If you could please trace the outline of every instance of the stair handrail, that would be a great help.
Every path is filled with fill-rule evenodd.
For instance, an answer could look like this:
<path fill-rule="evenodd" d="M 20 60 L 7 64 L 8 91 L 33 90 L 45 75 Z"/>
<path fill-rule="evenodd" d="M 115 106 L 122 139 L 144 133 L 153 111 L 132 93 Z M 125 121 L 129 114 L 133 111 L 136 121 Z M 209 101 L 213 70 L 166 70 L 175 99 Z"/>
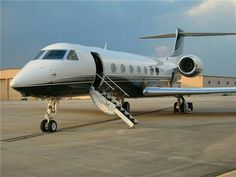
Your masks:
<path fill-rule="evenodd" d="M 121 87 L 114 82 L 111 78 L 104 74 L 103 75 L 111 81 L 115 86 L 127 96 L 130 97 Z"/>
<path fill-rule="evenodd" d="M 113 90 L 115 90 L 106 80 L 105 82 L 105 78 L 104 80 L 100 75 L 96 73 L 97 76 L 104 82 Z"/>

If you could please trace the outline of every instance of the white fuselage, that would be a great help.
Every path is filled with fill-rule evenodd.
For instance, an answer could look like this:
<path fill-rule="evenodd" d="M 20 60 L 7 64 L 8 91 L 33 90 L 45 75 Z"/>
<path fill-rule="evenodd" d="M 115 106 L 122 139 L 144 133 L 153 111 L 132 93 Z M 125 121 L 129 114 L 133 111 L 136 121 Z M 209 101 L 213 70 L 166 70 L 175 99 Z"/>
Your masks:
<path fill-rule="evenodd" d="M 43 97 L 58 97 L 71 96 L 88 95 L 90 86 L 95 82 L 96 77 L 96 73 L 101 72 L 108 77 L 132 97 L 142 97 L 144 88 L 152 86 L 158 87 L 169 86 L 172 75 L 173 69 L 177 67 L 177 62 L 179 58 L 170 58 L 163 58 L 159 59 L 121 52 L 117 52 L 93 47 L 87 47 L 76 44 L 60 43 L 56 43 L 41 49 L 46 51 L 53 50 L 66 50 L 65 57 L 59 60 L 55 59 L 48 60 L 42 59 L 43 55 L 36 59 L 31 61 L 27 64 L 24 67 L 14 79 L 11 84 L 13 88 L 19 91 L 24 95 L 28 96 Z M 77 53 L 78 60 L 67 60 L 66 57 L 71 50 L 73 50 Z M 100 62 L 100 66 L 97 62 L 95 58 L 99 58 Z"/>

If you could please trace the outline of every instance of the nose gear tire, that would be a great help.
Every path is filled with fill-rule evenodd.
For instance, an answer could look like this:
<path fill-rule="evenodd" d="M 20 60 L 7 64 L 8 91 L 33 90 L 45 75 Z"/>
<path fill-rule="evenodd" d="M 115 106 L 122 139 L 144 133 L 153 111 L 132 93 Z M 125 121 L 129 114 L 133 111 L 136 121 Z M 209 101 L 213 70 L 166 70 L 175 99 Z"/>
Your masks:
<path fill-rule="evenodd" d="M 45 119 L 41 121 L 40 128 L 42 132 L 48 132 L 48 121 Z"/>
<path fill-rule="evenodd" d="M 56 132 L 57 130 L 57 124 L 55 120 L 50 120 L 48 123 L 48 132 Z"/>

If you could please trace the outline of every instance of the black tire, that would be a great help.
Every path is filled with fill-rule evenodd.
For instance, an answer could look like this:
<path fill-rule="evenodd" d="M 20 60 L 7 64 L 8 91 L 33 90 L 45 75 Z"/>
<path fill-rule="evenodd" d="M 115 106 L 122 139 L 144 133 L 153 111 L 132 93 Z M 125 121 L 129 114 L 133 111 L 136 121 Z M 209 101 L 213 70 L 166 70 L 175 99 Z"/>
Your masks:
<path fill-rule="evenodd" d="M 188 102 L 188 107 L 192 112 L 193 110 L 193 103 L 192 102 Z"/>
<path fill-rule="evenodd" d="M 48 132 L 48 124 L 47 126 L 48 122 L 45 118 L 44 120 L 41 121 L 40 128 L 42 132 Z"/>
<path fill-rule="evenodd" d="M 130 112 L 130 106 L 129 102 L 123 102 L 125 103 L 121 106 L 128 112 Z"/>
<path fill-rule="evenodd" d="M 50 120 L 48 124 L 48 131 L 51 132 L 56 132 L 57 130 L 57 124 L 55 120 Z"/>
<path fill-rule="evenodd" d="M 181 103 L 180 107 L 180 111 L 185 114 L 186 112 L 187 114 L 187 106 L 184 102 L 182 103 Z"/>
<path fill-rule="evenodd" d="M 174 113 L 180 112 L 179 111 L 179 109 L 177 107 L 177 102 L 175 102 L 174 105 Z"/>

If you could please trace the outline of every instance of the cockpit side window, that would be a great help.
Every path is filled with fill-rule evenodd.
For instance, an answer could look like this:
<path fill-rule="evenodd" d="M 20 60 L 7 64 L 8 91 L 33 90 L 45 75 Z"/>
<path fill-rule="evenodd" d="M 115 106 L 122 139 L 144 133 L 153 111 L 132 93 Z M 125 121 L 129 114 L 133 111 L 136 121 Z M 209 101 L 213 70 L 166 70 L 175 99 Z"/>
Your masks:
<path fill-rule="evenodd" d="M 73 50 L 72 50 L 68 53 L 67 60 L 78 60 L 78 58 L 75 51 Z"/>
<path fill-rule="evenodd" d="M 40 59 L 44 53 L 45 51 L 46 50 L 42 50 L 33 58 L 36 59 Z"/>
<path fill-rule="evenodd" d="M 46 54 L 44 55 L 43 59 L 47 60 L 51 60 L 55 59 L 55 60 L 59 59 L 63 59 L 66 53 L 66 50 L 48 50 Z"/>

